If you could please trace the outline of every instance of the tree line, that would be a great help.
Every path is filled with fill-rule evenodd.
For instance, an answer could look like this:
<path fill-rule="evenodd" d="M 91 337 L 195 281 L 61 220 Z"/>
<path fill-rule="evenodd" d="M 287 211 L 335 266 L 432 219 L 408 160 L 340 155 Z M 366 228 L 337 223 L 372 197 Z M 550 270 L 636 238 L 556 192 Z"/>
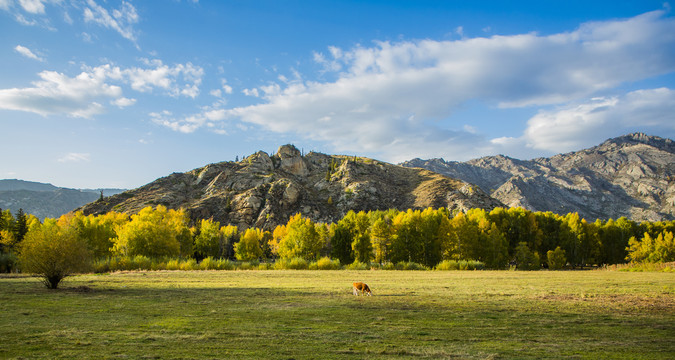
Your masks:
<path fill-rule="evenodd" d="M 246 261 L 302 259 L 312 261 L 327 257 L 343 264 L 362 263 L 417 263 L 431 269 L 443 261 L 476 260 L 489 269 L 502 269 L 512 266 L 522 269 L 575 267 L 631 262 L 675 262 L 675 221 L 637 222 L 624 218 L 588 222 L 576 213 L 560 215 L 549 212 L 534 212 L 521 208 L 472 209 L 467 212 L 451 212 L 446 209 L 398 210 L 349 212 L 335 224 L 316 223 L 300 214 L 293 215 L 287 222 L 270 231 L 254 228 L 240 229 L 236 226 L 206 219 L 191 224 L 186 211 L 157 206 L 144 208 L 137 214 L 129 215 L 112 211 L 101 215 L 85 215 L 79 212 L 41 221 L 20 211 L 14 216 L 7 210 L 0 212 L 0 248 L 3 271 L 12 271 L 12 255 L 19 253 L 19 260 L 29 269 L 31 250 L 37 261 L 50 256 L 67 256 L 53 245 L 63 241 L 78 258 L 89 259 L 143 256 L 150 258 L 191 258 L 198 262 L 208 258 Z"/>

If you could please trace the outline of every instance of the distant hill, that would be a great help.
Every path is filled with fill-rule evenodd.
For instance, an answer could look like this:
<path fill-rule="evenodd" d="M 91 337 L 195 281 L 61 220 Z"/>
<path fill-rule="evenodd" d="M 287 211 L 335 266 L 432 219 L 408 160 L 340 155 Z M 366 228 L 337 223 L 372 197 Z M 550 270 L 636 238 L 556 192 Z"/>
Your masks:
<path fill-rule="evenodd" d="M 19 190 L 38 191 L 54 191 L 60 188 L 51 184 L 35 182 L 13 179 L 7 179 L 5 180 L 0 180 L 0 191 L 15 191 Z"/>
<path fill-rule="evenodd" d="M 476 207 L 490 209 L 503 205 L 473 185 L 425 170 L 408 168 L 366 158 L 322 154 L 312 152 L 303 156 L 299 150 L 291 145 L 284 145 L 272 156 L 260 151 L 238 162 L 223 162 L 209 165 L 184 173 L 175 173 L 138 188 L 81 207 L 85 214 L 101 214 L 112 210 L 135 213 L 147 206 L 165 205 L 169 208 L 185 208 L 194 220 L 211 218 L 224 224 L 270 229 L 287 222 L 290 216 L 299 212 L 317 222 L 331 222 L 339 220 L 350 210 L 419 209 L 429 207 L 444 207 L 452 209 L 465 210 Z"/>
<path fill-rule="evenodd" d="M 668 139 L 637 133 L 608 140 L 597 146 L 579 151 L 526 161 L 510 158 L 502 155 L 486 157 L 465 162 L 445 161 L 441 159 L 420 160 L 415 158 L 400 165 L 408 167 L 422 168 L 478 185 L 483 190 L 510 207 L 520 206 L 535 211 L 551 211 L 557 213 L 577 212 L 588 220 L 615 218 L 624 216 L 637 221 L 647 220 L 652 221 L 675 219 L 675 141 Z"/>
<path fill-rule="evenodd" d="M 100 198 L 102 190 L 105 197 L 122 192 L 124 189 L 97 189 L 83 190 L 63 188 L 57 187 L 51 184 L 12 179 L 0 180 L 0 208 L 4 210 L 8 209 L 14 213 L 20 209 L 23 209 L 25 213 L 33 214 L 41 219 L 49 217 L 56 218 L 77 208 L 83 205 L 96 200 Z"/>

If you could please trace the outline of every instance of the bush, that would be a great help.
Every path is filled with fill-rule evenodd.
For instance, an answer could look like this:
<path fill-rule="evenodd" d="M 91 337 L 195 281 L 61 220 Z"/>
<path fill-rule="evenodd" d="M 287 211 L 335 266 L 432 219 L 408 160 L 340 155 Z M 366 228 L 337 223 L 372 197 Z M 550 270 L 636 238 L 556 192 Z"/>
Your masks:
<path fill-rule="evenodd" d="M 217 269 L 220 270 L 235 270 L 235 264 L 231 261 L 227 259 L 219 259 L 217 262 Z"/>
<path fill-rule="evenodd" d="M 382 270 L 396 270 L 395 264 L 391 262 L 386 262 L 382 264 L 381 264 L 379 268 Z"/>
<path fill-rule="evenodd" d="M 370 268 L 368 264 L 359 262 L 360 261 L 356 260 L 351 264 L 347 265 L 346 269 L 349 270 L 367 270 Z"/>
<path fill-rule="evenodd" d="M 517 270 L 538 270 L 541 268 L 539 255 L 535 252 L 532 252 L 529 248 L 525 242 L 520 242 L 515 250 L 515 254 L 517 265 Z"/>
<path fill-rule="evenodd" d="M 170 259 L 172 260 L 168 260 L 166 264 L 166 270 L 180 270 L 180 263 L 179 259 Z"/>
<path fill-rule="evenodd" d="M 91 267 L 91 255 L 85 242 L 78 237 L 75 231 L 69 228 L 62 229 L 54 222 L 46 222 L 45 224 L 28 232 L 21 244 L 18 259 L 23 271 L 39 275 L 42 279 L 45 286 L 51 289 L 56 289 L 63 278 L 72 274 L 88 271 Z"/>
<path fill-rule="evenodd" d="M 408 262 L 400 261 L 402 262 L 398 262 L 395 266 L 396 270 L 428 270 L 428 269 L 425 265 L 413 262 Z"/>
<path fill-rule="evenodd" d="M 254 268 L 254 265 L 250 262 L 240 262 L 237 267 L 237 270 L 253 270 Z M 257 268 L 257 264 L 255 267 L 256 268 Z"/>
<path fill-rule="evenodd" d="M 184 271 L 195 270 L 199 270 L 199 267 L 195 259 L 191 258 L 180 262 L 180 263 L 179 269 Z"/>
<path fill-rule="evenodd" d="M 260 270 L 271 270 L 273 268 L 272 265 L 273 264 L 263 262 L 259 264 L 257 269 Z"/>
<path fill-rule="evenodd" d="M 218 269 L 218 261 L 214 259 L 215 258 L 209 256 L 209 257 L 204 258 L 199 264 L 200 271 L 201 270 L 214 270 Z"/>
<path fill-rule="evenodd" d="M 452 270 L 459 270 L 459 265 L 457 261 L 455 260 L 445 260 L 436 265 L 435 270 L 447 271 Z"/>
<path fill-rule="evenodd" d="M 341 269 L 341 265 L 340 260 L 333 260 L 328 257 L 324 257 L 320 259 L 314 264 L 316 265 L 316 269 L 321 270 L 337 270 Z"/>
<path fill-rule="evenodd" d="M 302 258 L 298 257 L 287 259 L 283 258 L 276 261 L 273 267 L 276 270 L 308 270 L 308 264 L 306 260 Z"/>
<path fill-rule="evenodd" d="M 133 268 L 132 270 L 150 270 L 152 267 L 152 260 L 146 256 L 142 255 L 138 255 L 133 258 L 132 264 Z"/>
<path fill-rule="evenodd" d="M 567 262 L 565 254 L 565 250 L 562 250 L 559 246 L 554 250 L 548 250 L 547 255 L 548 266 L 550 270 L 560 270 L 565 266 Z"/>
<path fill-rule="evenodd" d="M 0 273 L 9 273 L 14 271 L 16 267 L 17 261 L 17 260 L 16 256 L 12 253 L 0 253 Z"/>

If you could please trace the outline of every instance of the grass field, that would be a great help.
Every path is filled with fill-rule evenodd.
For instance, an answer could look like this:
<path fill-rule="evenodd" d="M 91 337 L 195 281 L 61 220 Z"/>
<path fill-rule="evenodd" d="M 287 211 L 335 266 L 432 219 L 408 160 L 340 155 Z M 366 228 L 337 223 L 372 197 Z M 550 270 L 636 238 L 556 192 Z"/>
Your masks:
<path fill-rule="evenodd" d="M 562 358 L 583 359 L 675 359 L 675 274 L 599 271 L 535 272 L 481 271 L 445 272 L 419 271 L 162 271 L 85 275 L 68 278 L 59 290 L 47 290 L 35 277 L 0 277 L 0 358 L 276 358 L 280 359 L 331 358 L 453 358 L 464 359 Z M 351 292 L 351 281 L 366 281 L 373 290 L 373 297 L 354 297 Z"/>

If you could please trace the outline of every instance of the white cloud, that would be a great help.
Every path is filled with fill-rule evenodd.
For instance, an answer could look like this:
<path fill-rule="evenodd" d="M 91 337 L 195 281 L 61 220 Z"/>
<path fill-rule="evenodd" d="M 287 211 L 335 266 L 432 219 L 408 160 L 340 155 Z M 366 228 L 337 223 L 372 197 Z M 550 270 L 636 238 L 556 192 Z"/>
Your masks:
<path fill-rule="evenodd" d="M 98 4 L 93 0 L 87 0 L 87 5 L 84 7 L 83 14 L 85 22 L 92 22 L 117 32 L 123 37 L 135 43 L 136 43 L 136 34 L 133 25 L 139 22 L 139 16 L 134 6 L 130 2 L 123 1 L 119 9 L 114 9 L 111 14 L 108 10 Z"/>
<path fill-rule="evenodd" d="M 127 107 L 135 104 L 136 103 L 136 99 L 131 99 L 123 97 L 111 101 L 111 103 L 121 108 Z"/>
<path fill-rule="evenodd" d="M 328 142 L 338 150 L 375 153 L 387 160 L 400 160 L 425 153 L 448 154 L 453 157 L 461 157 L 469 152 L 462 146 L 471 145 L 473 155 L 495 148 L 495 143 L 463 129 L 465 121 L 454 123 L 452 116 L 461 104 L 475 100 L 502 108 L 560 105 L 582 100 L 621 84 L 673 72 L 675 67 L 675 19 L 666 17 L 664 11 L 655 11 L 627 19 L 587 23 L 573 31 L 545 36 L 533 33 L 517 35 L 444 41 L 425 40 L 394 43 L 380 42 L 369 48 L 360 46 L 347 50 L 331 48 L 331 59 L 322 54 L 314 54 L 315 62 L 324 65 L 324 71 L 340 69 L 336 80 L 324 82 L 296 80 L 288 82 L 281 78 L 281 82 L 244 90 L 243 94 L 260 98 L 262 103 L 227 110 L 225 118 L 256 124 L 274 132 L 302 134 L 309 139 Z M 476 124 L 466 124 L 480 131 Z"/>
<path fill-rule="evenodd" d="M 19 0 L 19 3 L 24 10 L 29 13 L 36 14 L 44 14 L 45 10 L 44 3 L 46 1 L 38 0 Z"/>
<path fill-rule="evenodd" d="M 135 90 L 142 92 L 149 92 L 156 88 L 164 89 L 171 96 L 177 97 L 181 95 L 195 99 L 199 94 L 199 90 L 204 72 L 203 68 L 193 65 L 189 62 L 185 64 L 177 64 L 173 66 L 166 65 L 160 60 L 145 60 L 146 65 L 152 66 L 152 68 L 139 68 L 137 67 L 121 70 L 121 73 L 129 79 L 131 87 Z"/>
<path fill-rule="evenodd" d="M 52 114 L 66 114 L 71 116 L 88 118 L 106 111 L 101 101 L 109 102 L 119 107 L 126 107 L 134 104 L 137 100 L 124 97 L 121 85 L 127 84 L 134 90 L 141 92 L 151 92 L 156 88 L 164 89 L 164 94 L 174 97 L 185 96 L 193 98 L 198 95 L 203 70 L 191 64 L 178 64 L 172 67 L 164 65 L 158 60 L 148 63 L 156 68 L 122 68 L 108 64 L 95 67 L 83 66 L 83 71 L 75 77 L 52 71 L 43 71 L 37 75 L 42 79 L 33 83 L 33 87 L 4 89 L 0 89 L 0 109 L 14 110 L 31 112 L 46 116 Z"/>
<path fill-rule="evenodd" d="M 44 63 L 44 59 L 34 53 L 29 49 L 23 46 L 19 45 L 17 45 L 14 49 L 16 50 L 15 51 L 28 58 L 36 60 Z"/>
<path fill-rule="evenodd" d="M 0 9 L 7 11 L 9 10 L 11 3 L 12 5 L 12 0 L 0 0 Z"/>
<path fill-rule="evenodd" d="M 76 117 L 83 117 L 87 118 L 102 112 L 104 107 L 94 100 L 103 97 L 115 98 L 121 96 L 122 92 L 121 87 L 105 84 L 105 74 L 100 71 L 90 72 L 83 72 L 77 76 L 72 78 L 60 73 L 52 71 L 43 71 L 37 75 L 43 80 L 33 82 L 33 87 L 25 88 L 0 89 L 0 108 L 5 109 L 32 112 L 43 115 L 63 113 Z"/>
<path fill-rule="evenodd" d="M 597 143 L 605 139 L 631 132 L 634 128 L 650 129 L 662 129 L 675 130 L 675 122 L 672 114 L 675 114 L 675 90 L 663 88 L 633 91 L 623 96 L 607 97 L 600 97 L 578 104 L 568 105 L 553 111 L 541 111 L 535 116 L 529 120 L 523 139 L 527 145 L 535 149 L 547 150 L 553 152 L 566 152 L 583 148 Z"/>
<path fill-rule="evenodd" d="M 90 154 L 86 153 L 69 153 L 58 159 L 56 160 L 59 162 L 64 163 L 68 163 L 89 162 L 90 160 Z"/>

